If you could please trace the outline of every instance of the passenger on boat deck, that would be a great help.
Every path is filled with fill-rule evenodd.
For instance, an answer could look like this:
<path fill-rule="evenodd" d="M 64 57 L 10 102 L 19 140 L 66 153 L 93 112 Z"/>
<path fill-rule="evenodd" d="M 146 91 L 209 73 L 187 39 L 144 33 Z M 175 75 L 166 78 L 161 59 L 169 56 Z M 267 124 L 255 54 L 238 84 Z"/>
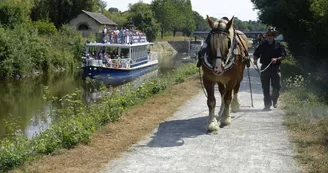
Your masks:
<path fill-rule="evenodd" d="M 105 43 L 106 41 L 107 29 L 105 25 L 102 32 L 102 42 Z"/>
<path fill-rule="evenodd" d="M 96 52 L 94 50 L 91 54 L 91 56 L 93 59 L 97 59 L 95 58 L 96 56 Z"/>
<path fill-rule="evenodd" d="M 122 45 L 124 41 L 124 32 L 123 28 L 121 28 L 120 33 L 120 39 Z"/>
<path fill-rule="evenodd" d="M 104 56 L 102 52 L 99 52 L 98 55 L 98 59 L 101 60 L 102 60 Z"/>
<path fill-rule="evenodd" d="M 113 43 L 113 35 L 114 33 L 111 29 L 109 32 L 109 42 L 112 43 Z"/>
<path fill-rule="evenodd" d="M 106 64 L 106 66 L 111 66 L 112 61 L 109 54 L 107 53 L 109 52 L 106 52 L 104 57 Z"/>

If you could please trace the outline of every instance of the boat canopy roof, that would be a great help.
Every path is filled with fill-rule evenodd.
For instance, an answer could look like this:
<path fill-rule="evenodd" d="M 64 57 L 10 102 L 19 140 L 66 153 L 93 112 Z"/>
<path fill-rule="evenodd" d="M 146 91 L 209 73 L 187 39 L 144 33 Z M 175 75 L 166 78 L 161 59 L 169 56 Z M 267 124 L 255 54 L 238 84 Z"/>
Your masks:
<path fill-rule="evenodd" d="M 108 47 L 123 48 L 128 48 L 142 46 L 152 45 L 155 43 L 148 42 L 144 42 L 146 43 L 142 43 L 126 44 L 116 44 L 100 43 L 87 43 L 86 46 L 89 47 Z"/>

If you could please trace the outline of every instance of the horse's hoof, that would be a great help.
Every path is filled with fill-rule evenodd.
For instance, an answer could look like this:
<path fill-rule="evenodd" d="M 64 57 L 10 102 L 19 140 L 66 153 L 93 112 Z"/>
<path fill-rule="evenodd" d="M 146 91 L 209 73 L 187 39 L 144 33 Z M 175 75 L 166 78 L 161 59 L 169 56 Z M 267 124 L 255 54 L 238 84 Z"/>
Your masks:
<path fill-rule="evenodd" d="M 219 127 L 217 122 L 211 122 L 208 127 L 207 132 L 207 133 L 211 133 L 219 130 Z"/>
<path fill-rule="evenodd" d="M 233 104 L 235 105 L 231 105 L 231 112 L 235 113 L 239 112 L 240 108 L 240 105 L 238 104 Z"/>
<path fill-rule="evenodd" d="M 220 123 L 220 128 L 222 128 L 231 124 L 231 118 L 230 117 L 224 120 L 221 120 Z"/>
<path fill-rule="evenodd" d="M 229 125 L 231 124 L 220 123 L 220 127 L 219 125 L 220 128 L 224 128 L 224 127 Z"/>
<path fill-rule="evenodd" d="M 218 130 L 215 131 L 207 130 L 206 134 L 211 135 L 213 135 L 218 134 Z"/>

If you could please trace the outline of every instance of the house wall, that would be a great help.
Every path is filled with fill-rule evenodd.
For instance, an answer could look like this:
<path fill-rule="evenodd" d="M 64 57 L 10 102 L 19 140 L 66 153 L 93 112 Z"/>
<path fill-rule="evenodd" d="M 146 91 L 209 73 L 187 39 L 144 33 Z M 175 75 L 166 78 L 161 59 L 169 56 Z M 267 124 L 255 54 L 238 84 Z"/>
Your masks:
<path fill-rule="evenodd" d="M 102 31 L 103 26 L 87 15 L 83 13 L 82 13 L 77 16 L 77 17 L 73 19 L 69 22 L 69 26 L 75 28 L 77 30 L 79 25 L 83 23 L 89 26 L 90 29 L 89 32 L 98 33 Z M 88 31 L 82 31 L 85 33 Z"/>
<path fill-rule="evenodd" d="M 101 35 L 100 33 L 101 33 L 105 25 L 100 24 L 95 20 L 87 15 L 88 14 L 82 13 L 75 18 L 71 20 L 68 24 L 71 27 L 75 29 L 80 32 L 81 32 L 82 36 L 85 37 L 89 36 L 91 34 L 95 33 L 97 38 L 99 37 L 100 39 Z M 79 25 L 80 25 L 83 24 L 87 25 L 90 29 L 88 30 L 78 30 Z M 108 25 L 107 27 L 111 28 L 115 28 L 115 26 L 113 25 Z"/>

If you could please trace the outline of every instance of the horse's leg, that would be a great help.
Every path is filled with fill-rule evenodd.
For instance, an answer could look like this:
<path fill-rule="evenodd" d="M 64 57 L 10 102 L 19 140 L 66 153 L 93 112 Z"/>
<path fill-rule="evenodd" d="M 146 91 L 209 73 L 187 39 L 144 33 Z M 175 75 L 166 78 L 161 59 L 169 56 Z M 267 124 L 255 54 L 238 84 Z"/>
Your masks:
<path fill-rule="evenodd" d="M 208 96 L 207 103 L 209 109 L 209 113 L 208 128 L 207 132 L 210 132 L 217 131 L 219 128 L 217 121 L 215 117 L 215 110 L 216 100 L 214 94 L 214 87 L 215 83 L 211 81 L 206 79 L 206 77 L 203 77 L 203 80 L 204 86 L 206 90 Z"/>
<path fill-rule="evenodd" d="M 231 105 L 231 111 L 234 112 L 234 113 L 239 111 L 240 109 L 240 105 L 238 97 L 239 87 L 240 89 L 240 82 L 242 81 L 240 81 L 234 86 L 233 93 L 233 97 Z"/>
<path fill-rule="evenodd" d="M 230 110 L 230 106 L 232 99 L 232 93 L 233 87 L 232 83 L 229 83 L 226 87 L 224 97 L 224 109 L 223 114 L 220 119 L 220 127 L 223 127 L 230 124 L 231 123 Z"/>
<path fill-rule="evenodd" d="M 222 115 L 224 110 L 224 100 L 225 86 L 222 84 L 218 83 L 218 86 L 221 97 L 221 105 L 220 110 L 218 116 L 219 119 Z"/>

